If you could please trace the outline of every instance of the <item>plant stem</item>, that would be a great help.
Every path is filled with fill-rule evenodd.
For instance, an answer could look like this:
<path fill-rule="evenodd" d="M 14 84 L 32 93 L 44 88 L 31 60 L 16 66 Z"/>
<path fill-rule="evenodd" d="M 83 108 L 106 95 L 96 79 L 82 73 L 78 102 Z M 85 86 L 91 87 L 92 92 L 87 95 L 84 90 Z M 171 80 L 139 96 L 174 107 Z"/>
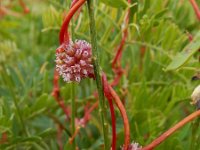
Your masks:
<path fill-rule="evenodd" d="M 124 150 L 128 150 L 128 149 L 130 142 L 130 127 L 128 117 L 125 109 L 124 106 L 121 101 L 119 97 L 116 92 L 115 92 L 111 86 L 112 85 L 108 85 L 109 90 L 111 95 L 112 95 L 113 99 L 117 106 L 121 114 L 123 120 L 124 126 L 124 144 L 123 146 Z"/>
<path fill-rule="evenodd" d="M 194 112 L 179 122 L 171 128 L 165 132 L 160 136 L 157 138 L 151 143 L 143 148 L 141 149 L 144 150 L 151 150 L 153 149 L 161 143 L 176 131 L 182 127 L 186 124 L 191 121 L 197 117 L 200 117 L 200 110 L 199 110 L 195 112 Z"/>
<path fill-rule="evenodd" d="M 58 104 L 59 106 L 63 111 L 65 113 L 66 119 L 67 121 L 69 118 L 69 113 L 67 107 L 65 105 L 64 101 L 60 96 L 59 80 L 59 75 L 57 71 L 56 70 L 55 68 L 54 70 L 54 74 L 53 85 L 53 89 L 51 94 L 54 98 Z"/>
<path fill-rule="evenodd" d="M 110 149 L 108 145 L 108 140 L 107 127 L 107 123 L 105 122 L 106 110 L 106 106 L 104 100 L 103 86 L 102 85 L 100 73 L 99 58 L 99 54 L 97 47 L 97 40 L 95 24 L 94 13 L 94 9 L 93 0 L 87 0 L 88 4 L 88 10 L 90 22 L 90 29 L 91 41 L 93 56 L 93 60 L 94 70 L 96 81 L 97 88 L 99 97 L 99 105 L 100 103 L 99 111 L 101 116 L 101 120 L 103 129 L 103 133 L 104 139 L 105 149 L 108 150 Z"/>
<path fill-rule="evenodd" d="M 114 106 L 112 100 L 113 98 L 110 93 L 107 80 L 106 76 L 103 72 L 102 76 L 102 80 L 104 89 L 104 94 L 107 99 L 109 103 L 111 117 L 112 125 L 112 142 L 111 146 L 112 150 L 115 150 L 116 148 L 117 135 L 116 132 L 116 119 L 115 115 Z"/>
<path fill-rule="evenodd" d="M 73 16 L 78 9 L 83 5 L 86 0 L 80 0 L 74 4 L 72 8 L 71 7 L 61 27 L 60 33 L 59 35 L 59 39 L 61 45 L 63 42 L 69 42 L 68 28 L 69 24 L 70 21 Z"/>
<path fill-rule="evenodd" d="M 71 118 L 72 132 L 72 136 L 75 132 L 75 116 L 76 112 L 75 99 L 75 83 L 72 83 L 71 86 L 71 107 L 72 111 Z M 72 150 L 75 150 L 76 148 L 76 144 L 75 137 L 72 143 Z"/>

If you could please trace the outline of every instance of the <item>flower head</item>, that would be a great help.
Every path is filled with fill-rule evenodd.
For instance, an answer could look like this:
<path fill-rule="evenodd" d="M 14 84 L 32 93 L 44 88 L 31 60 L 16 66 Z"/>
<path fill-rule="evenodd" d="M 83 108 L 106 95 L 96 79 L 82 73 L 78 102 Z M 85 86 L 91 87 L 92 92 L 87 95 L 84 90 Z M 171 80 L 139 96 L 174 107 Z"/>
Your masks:
<path fill-rule="evenodd" d="M 133 142 L 129 145 L 128 150 L 141 150 L 142 149 L 142 145 L 141 147 L 138 143 L 135 142 Z M 124 148 L 120 149 L 123 150 L 124 150 Z"/>
<path fill-rule="evenodd" d="M 91 58 L 92 56 L 91 45 L 87 42 L 83 40 L 77 40 L 74 42 L 70 40 L 68 44 L 64 43 L 59 46 L 56 51 L 56 69 L 65 82 L 71 82 L 76 81 L 74 82 L 79 82 L 84 78 L 88 77 L 90 78 L 94 78 L 94 71 Z"/>
<path fill-rule="evenodd" d="M 196 105 L 198 110 L 199 108 L 200 110 L 200 85 L 198 85 L 194 90 L 191 96 L 192 101 L 191 104 Z"/>

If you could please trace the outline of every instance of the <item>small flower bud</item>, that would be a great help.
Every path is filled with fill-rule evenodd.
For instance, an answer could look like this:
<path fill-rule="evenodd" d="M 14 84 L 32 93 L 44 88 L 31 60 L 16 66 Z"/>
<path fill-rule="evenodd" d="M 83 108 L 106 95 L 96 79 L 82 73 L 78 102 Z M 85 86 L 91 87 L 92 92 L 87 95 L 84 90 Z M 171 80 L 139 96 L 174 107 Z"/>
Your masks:
<path fill-rule="evenodd" d="M 200 85 L 196 87 L 193 92 L 191 96 L 192 101 L 191 104 L 196 105 L 198 110 L 199 108 L 200 110 Z"/>
<path fill-rule="evenodd" d="M 68 44 L 64 43 L 56 50 L 56 61 L 55 59 L 56 65 L 56 69 L 59 73 L 59 75 L 61 75 L 65 82 L 71 82 L 76 81 L 74 82 L 79 82 L 84 78 L 88 77 L 90 78 L 94 78 L 94 71 L 91 59 L 92 55 L 91 46 L 90 44 L 83 40 L 77 40 L 73 43 L 71 40 Z"/>
<path fill-rule="evenodd" d="M 142 149 L 142 145 L 141 147 L 138 143 L 135 142 L 133 142 L 129 145 L 128 150 L 141 150 Z M 124 148 L 120 149 L 123 150 L 124 150 Z"/>

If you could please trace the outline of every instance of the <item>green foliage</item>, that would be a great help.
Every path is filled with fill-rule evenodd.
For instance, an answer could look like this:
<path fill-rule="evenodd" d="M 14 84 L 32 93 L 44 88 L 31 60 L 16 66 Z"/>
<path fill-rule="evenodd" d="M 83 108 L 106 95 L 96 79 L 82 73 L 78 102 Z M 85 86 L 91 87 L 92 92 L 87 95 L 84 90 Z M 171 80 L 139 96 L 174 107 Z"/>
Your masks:
<path fill-rule="evenodd" d="M 167 71 L 170 70 L 174 70 L 179 68 L 187 62 L 195 53 L 196 52 L 199 50 L 200 46 L 200 32 L 197 33 L 197 34 L 191 42 L 191 43 L 188 44 L 183 50 L 183 51 L 176 56 L 175 56 L 173 61 L 169 65 L 166 69 Z"/>
<path fill-rule="evenodd" d="M 114 0 L 116 1 L 108 0 L 100 0 L 107 5 L 109 5 L 109 6 L 118 8 L 122 7 L 123 8 L 129 6 L 128 2 L 125 0 Z"/>
<path fill-rule="evenodd" d="M 111 61 L 121 40 L 124 27 L 124 19 L 128 8 L 131 7 L 130 22 L 128 26 L 128 38 L 125 44 L 122 59 L 122 66 L 127 69 L 126 74 L 122 78 L 119 85 L 115 89 L 122 99 L 125 93 L 126 108 L 131 126 L 131 140 L 139 143 L 145 145 L 149 143 L 159 135 L 171 127 L 180 120 L 195 110 L 190 104 L 190 95 L 198 82 L 191 82 L 191 77 L 199 70 L 198 49 L 200 48 L 199 27 L 199 23 L 191 6 L 189 1 L 159 0 L 134 0 L 130 6 L 128 6 L 125 0 L 100 0 L 95 2 L 95 14 L 97 33 L 97 41 L 100 52 L 100 64 L 101 68 L 107 75 L 111 82 L 114 77 L 111 67 Z M 18 18 L 11 15 L 6 15 L 0 18 L 0 129 L 0 140 L 3 133 L 7 133 L 7 142 L 0 145 L 0 149 L 5 150 L 13 149 L 28 150 L 36 149 L 41 150 L 54 150 L 59 149 L 57 134 L 59 125 L 63 125 L 64 129 L 62 133 L 61 140 L 67 150 L 71 146 L 68 142 L 70 135 L 71 127 L 70 122 L 65 120 L 65 115 L 51 94 L 53 86 L 53 75 L 55 64 L 55 50 L 58 46 L 58 36 L 60 27 L 65 14 L 69 9 L 70 1 L 61 0 L 35 1 L 29 1 L 25 1 L 31 10 L 30 14 L 22 15 Z M 195 120 L 184 127 L 155 149 L 162 150 L 174 149 L 183 150 L 187 149 L 196 150 L 200 149 L 199 145 L 200 133 L 199 120 Z M 97 150 L 102 149 L 103 140 L 100 122 L 99 112 L 96 108 L 91 114 L 89 123 L 83 129 L 82 127 L 76 138 L 77 144 L 80 149 L 86 149 Z M 93 95 L 95 88 L 95 81 L 87 79 L 76 86 L 76 118 L 83 118 L 85 106 L 89 103 L 90 107 L 96 100 Z M 74 30 L 74 34 L 75 38 L 80 39 L 90 40 L 89 31 L 89 22 L 87 9 L 84 5 L 79 16 L 71 25 Z M 60 80 L 60 91 L 66 105 L 70 106 L 71 86 Z M 116 108 L 117 123 L 118 149 L 123 143 L 123 126 L 119 113 Z M 15 0 L 10 10 L 21 12 L 17 0 Z M 194 36 L 193 41 L 188 41 L 188 32 Z M 145 53 L 143 57 L 141 51 L 141 47 L 145 47 Z M 109 138 L 111 138 L 111 126 L 109 123 Z M 4 0 L 2 4 L 4 6 L 9 3 Z M 108 121 L 110 124 L 110 116 L 108 111 Z"/>

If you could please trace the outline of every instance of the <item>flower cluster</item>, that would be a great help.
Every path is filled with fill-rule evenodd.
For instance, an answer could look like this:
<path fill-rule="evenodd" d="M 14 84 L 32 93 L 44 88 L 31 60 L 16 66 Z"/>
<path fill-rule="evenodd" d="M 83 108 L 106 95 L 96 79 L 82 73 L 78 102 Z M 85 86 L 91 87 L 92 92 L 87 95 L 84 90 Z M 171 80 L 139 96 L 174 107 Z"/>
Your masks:
<path fill-rule="evenodd" d="M 141 147 L 138 143 L 135 142 L 133 142 L 129 145 L 128 150 L 141 150 L 142 149 L 142 145 Z M 124 148 L 121 149 L 124 150 Z"/>
<path fill-rule="evenodd" d="M 87 42 L 83 40 L 77 40 L 74 42 L 70 40 L 70 42 L 61 44 L 57 49 L 56 52 L 56 70 L 58 71 L 59 75 L 63 78 L 65 82 L 71 82 L 76 81 L 74 82 L 79 82 L 84 78 L 88 77 L 90 78 L 94 78 L 94 71 L 91 58 L 92 56 L 91 45 Z"/>
<path fill-rule="evenodd" d="M 200 85 L 198 85 L 194 90 L 191 96 L 192 100 L 191 104 L 196 105 L 198 110 L 199 108 L 200 110 Z"/>

